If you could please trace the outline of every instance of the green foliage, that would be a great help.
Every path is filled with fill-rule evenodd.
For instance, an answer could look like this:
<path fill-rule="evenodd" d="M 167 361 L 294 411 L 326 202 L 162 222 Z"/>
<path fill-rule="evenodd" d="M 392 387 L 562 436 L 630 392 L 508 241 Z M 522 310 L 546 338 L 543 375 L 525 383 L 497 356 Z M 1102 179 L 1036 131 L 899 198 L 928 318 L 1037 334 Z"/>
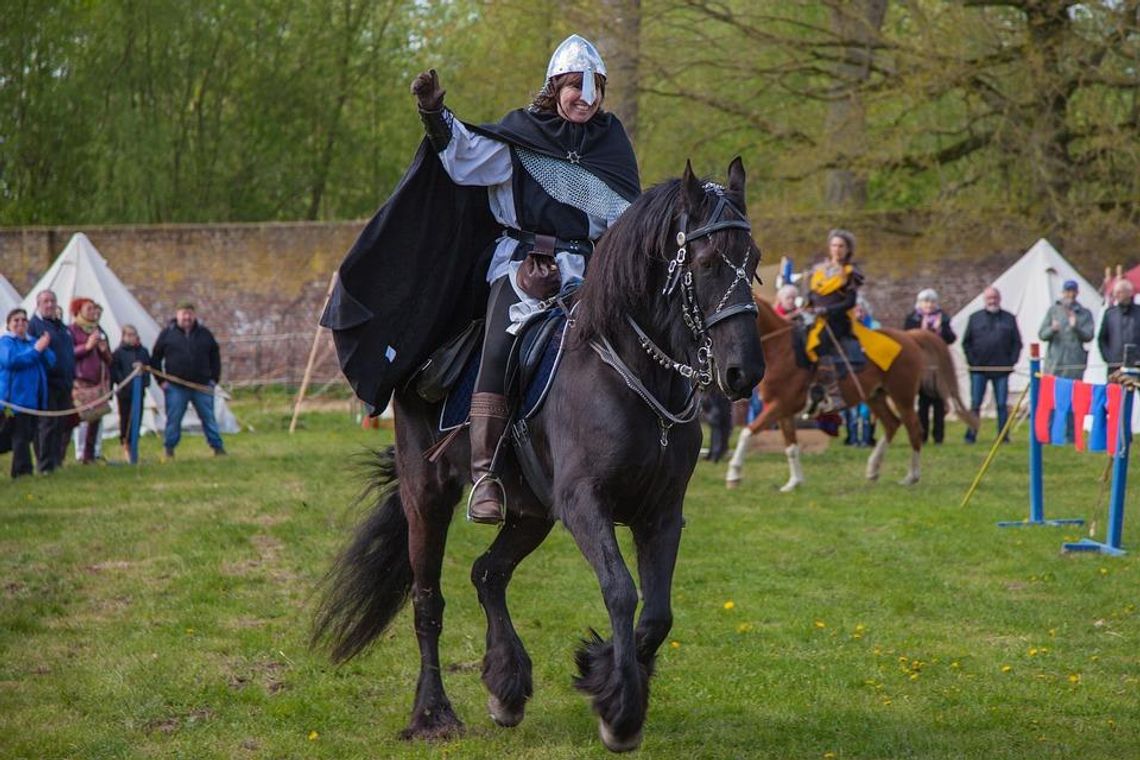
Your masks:
<path fill-rule="evenodd" d="M 687 156 L 702 173 L 720 174 L 735 153 L 744 155 L 759 207 L 772 210 L 1010 208 L 1050 223 L 1078 222 L 1092 205 L 1134 213 L 1140 190 L 1139 69 L 1140 47 L 1136 3 L 938 2 L 931 0 L 636 0 L 505 2 L 482 0 L 237 0 L 225 3 L 115 0 L 7 1 L 0 30 L 0 225 L 351 218 L 369 214 L 399 178 L 421 136 L 407 84 L 422 68 L 437 67 L 454 110 L 467 121 L 486 121 L 527 103 L 539 87 L 549 53 L 572 30 L 601 41 L 612 68 L 626 72 L 609 83 L 613 103 L 636 103 L 635 143 L 647 185 L 679 173 Z"/>
<path fill-rule="evenodd" d="M 566 532 L 560 529 L 517 571 L 510 595 L 514 619 L 534 661 L 536 693 L 518 729 L 494 729 L 486 718 L 480 674 L 484 622 L 467 574 L 495 530 L 455 521 L 443 570 L 448 609 L 441 650 L 450 697 L 469 728 L 465 738 L 442 744 L 405 743 L 395 738 L 408 719 L 418 662 L 409 609 L 370 654 L 337 670 L 305 646 L 315 586 L 361 511 L 348 506 L 360 487 L 352 457 L 391 438 L 390 431 L 361 431 L 345 413 L 306 413 L 302 432 L 287 435 L 288 398 L 250 397 L 234 403 L 239 418 L 259 431 L 228 438 L 229 458 L 213 460 L 200 436 L 184 439 L 174 463 L 160 464 L 158 440 L 146 438 L 143 466 L 69 467 L 51 477 L 0 483 L 0 683 L 0 755 L 13 758 L 238 757 L 602 757 L 594 719 L 585 700 L 571 688 L 572 648 L 588 628 L 609 629 L 596 581 Z M 883 482 L 868 485 L 861 477 L 865 451 L 839 447 L 804 459 L 808 485 L 792 496 L 775 492 L 787 473 L 782 454 L 752 455 L 741 490 L 725 491 L 723 465 L 699 464 L 690 492 L 674 594 L 675 625 L 657 663 L 644 750 L 651 757 L 1134 757 L 1140 753 L 1136 706 L 1136 557 L 1059 556 L 1063 529 L 998 530 L 993 522 L 1026 515 L 1024 442 L 1005 447 L 969 508 L 956 506 L 987 450 L 960 444 L 961 427 L 952 425 L 947 444 L 925 451 L 923 485 L 909 490 L 895 484 L 908 457 L 898 444 L 888 452 Z M 1046 454 L 1047 515 L 1105 518 L 1096 508 L 1103 457 L 1052 448 Z M 1134 549 L 1138 515 L 1129 513 L 1124 542 Z M 634 556 L 627 532 L 620 532 L 627 561 Z"/>

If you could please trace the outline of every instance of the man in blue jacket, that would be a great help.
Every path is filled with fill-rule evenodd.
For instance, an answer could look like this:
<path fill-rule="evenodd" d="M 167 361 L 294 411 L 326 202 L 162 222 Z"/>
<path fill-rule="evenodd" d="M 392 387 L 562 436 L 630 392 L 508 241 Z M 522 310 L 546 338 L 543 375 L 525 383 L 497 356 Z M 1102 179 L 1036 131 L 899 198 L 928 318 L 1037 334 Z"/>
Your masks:
<path fill-rule="evenodd" d="M 977 415 L 984 399 L 987 384 L 992 383 L 997 416 L 998 434 L 1004 429 L 1008 416 L 1008 379 L 1019 359 L 1023 344 L 1016 319 L 1012 313 L 1001 309 L 1001 295 L 997 288 L 990 286 L 984 292 L 984 308 L 970 315 L 962 341 L 962 346 L 970 369 L 971 385 L 971 409 Z M 966 442 L 973 443 L 977 434 L 969 429 L 966 433 Z M 1008 434 L 1004 440 L 1008 442 Z"/>
<path fill-rule="evenodd" d="M 51 411 L 73 408 L 72 389 L 75 377 L 75 362 L 73 342 L 69 330 L 57 316 L 57 296 L 52 290 L 45 290 L 36 295 L 36 312 L 28 326 L 27 334 L 36 340 L 45 334 L 49 335 L 52 349 L 55 355 L 55 364 L 47 371 L 47 397 L 45 409 Z M 50 472 L 63 465 L 71 427 L 71 420 L 65 416 L 39 417 L 36 425 L 35 450 L 38 471 L 42 473 Z"/>
<path fill-rule="evenodd" d="M 45 334 L 34 340 L 28 337 L 28 319 L 25 309 L 17 308 L 8 313 L 6 321 L 7 330 L 0 338 L 0 413 L 5 415 L 4 423 L 11 437 L 12 454 L 11 475 L 15 478 L 33 473 L 31 453 L 35 417 L 27 413 L 5 408 L 5 402 L 27 409 L 42 410 L 48 395 L 47 373 L 55 363 L 55 356 L 50 347 L 51 335 Z"/>

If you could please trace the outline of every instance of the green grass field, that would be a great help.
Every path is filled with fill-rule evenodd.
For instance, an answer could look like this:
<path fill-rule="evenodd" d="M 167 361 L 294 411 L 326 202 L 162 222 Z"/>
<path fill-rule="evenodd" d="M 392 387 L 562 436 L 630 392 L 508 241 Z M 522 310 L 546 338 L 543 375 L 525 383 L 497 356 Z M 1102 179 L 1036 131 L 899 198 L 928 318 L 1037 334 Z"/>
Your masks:
<path fill-rule="evenodd" d="M 480 675 L 483 617 L 467 578 L 470 564 L 492 538 L 494 529 L 455 522 L 445 567 L 446 621 L 442 644 L 449 695 L 469 729 L 461 740 L 436 744 L 405 743 L 396 738 L 408 717 L 418 664 L 409 608 L 370 654 L 338 670 L 305 648 L 315 585 L 359 514 L 349 507 L 359 483 L 352 459 L 367 446 L 389 442 L 390 431 L 361 431 L 342 413 L 311 413 L 291 438 L 286 407 L 248 398 L 236 412 L 257 430 L 227 440 L 231 457 L 214 460 L 200 437 L 185 439 L 174 463 L 159 463 L 159 441 L 145 439 L 143 466 L 69 467 L 52 477 L 0 482 L 0 758 L 419 758 L 603 758 L 589 706 L 570 686 L 572 649 L 589 628 L 609 629 L 595 579 L 565 532 L 559 530 L 519 569 L 510 594 L 514 617 L 535 664 L 535 696 L 519 729 L 495 729 L 486 717 Z M 659 658 L 642 754 L 648 757 L 719 758 L 1140 758 L 1140 622 L 1136 557 L 1060 556 L 1060 543 L 1084 531 L 1055 528 L 996 529 L 994 521 L 1027 515 L 1024 432 L 1002 454 L 969 508 L 957 506 L 987 450 L 963 445 L 956 426 L 947 445 L 927 451 L 920 487 L 899 487 L 908 454 L 897 444 L 888 455 L 882 483 L 862 481 L 864 451 L 834 446 L 826 454 L 804 457 L 808 486 L 788 497 L 775 491 L 787 476 L 782 455 L 752 456 L 742 489 L 725 491 L 722 465 L 699 463 L 686 504 L 687 521 L 674 591 L 675 627 Z M 1103 534 L 1102 456 L 1047 450 L 1046 515 L 1094 517 Z M 1124 543 L 1136 547 L 1140 522 L 1132 496 Z"/>

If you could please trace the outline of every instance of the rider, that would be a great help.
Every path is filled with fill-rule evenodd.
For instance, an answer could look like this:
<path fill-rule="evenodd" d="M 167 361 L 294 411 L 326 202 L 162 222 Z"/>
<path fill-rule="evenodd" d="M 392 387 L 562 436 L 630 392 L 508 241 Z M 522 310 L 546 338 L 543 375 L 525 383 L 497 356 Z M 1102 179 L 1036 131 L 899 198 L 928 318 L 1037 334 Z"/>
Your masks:
<path fill-rule="evenodd" d="M 573 34 L 560 44 L 549 61 L 544 85 L 528 108 L 510 111 L 499 123 L 477 127 L 460 122 L 443 104 L 444 93 L 434 70 L 419 74 L 411 84 L 428 139 L 449 177 L 458 185 L 487 187 L 491 213 L 503 229 L 493 245 L 487 280 L 491 285 L 481 367 L 470 406 L 473 490 L 467 506 L 469 520 L 496 525 L 502 521 L 505 507 L 502 487 L 495 474 L 496 454 L 508 424 L 505 369 L 516 327 L 560 289 L 584 276 L 593 244 L 640 192 L 637 164 L 628 136 L 617 117 L 601 109 L 607 81 L 605 65 L 593 43 Z"/>
<path fill-rule="evenodd" d="M 817 363 L 816 383 L 810 388 L 811 412 L 827 413 L 841 409 L 845 405 L 837 385 L 845 369 L 840 363 L 845 361 L 839 352 L 849 350 L 843 345 L 853 343 L 851 311 L 856 305 L 859 287 L 863 284 L 863 275 L 851 260 L 855 250 L 855 237 L 845 229 L 834 229 L 828 233 L 828 258 L 811 271 L 809 283 L 808 311 L 817 316 L 807 336 L 806 352 L 810 360 Z"/>

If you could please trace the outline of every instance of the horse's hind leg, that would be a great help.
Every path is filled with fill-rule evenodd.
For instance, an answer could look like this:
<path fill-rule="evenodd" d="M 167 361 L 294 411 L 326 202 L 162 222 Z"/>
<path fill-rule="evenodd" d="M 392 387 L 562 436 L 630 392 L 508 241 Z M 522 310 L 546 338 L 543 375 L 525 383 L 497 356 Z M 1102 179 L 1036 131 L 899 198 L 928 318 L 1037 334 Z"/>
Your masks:
<path fill-rule="evenodd" d="M 486 652 L 484 657 L 482 679 L 490 694 L 488 705 L 491 718 L 500 726 L 516 727 L 524 718 L 526 702 L 532 694 L 531 661 L 512 623 L 506 603 L 506 589 L 518 564 L 544 541 L 553 526 L 553 522 L 531 517 L 520 517 L 508 515 L 507 521 L 488 550 L 474 563 L 471 577 L 487 619 Z"/>
<path fill-rule="evenodd" d="M 882 464 L 886 450 L 900 425 L 900 420 L 894 413 L 887 402 L 885 394 L 874 391 L 866 401 L 868 405 L 882 423 L 884 427 L 884 434 L 879 439 L 868 458 L 866 469 L 866 476 L 868 480 L 877 480 L 880 474 Z"/>
<path fill-rule="evenodd" d="M 456 715 L 444 691 L 441 674 L 439 651 L 439 638 L 442 630 L 444 602 L 440 586 L 442 563 L 451 516 L 461 493 L 459 482 L 442 482 L 432 477 L 438 473 L 421 471 L 419 489 L 412 488 L 406 474 L 401 486 L 409 528 L 409 557 L 413 573 L 412 595 L 415 631 L 420 651 L 421 663 L 412 716 L 408 726 L 402 734 L 403 738 L 431 739 L 451 737 L 462 733 L 463 725 Z"/>
<path fill-rule="evenodd" d="M 900 415 L 908 433 L 909 441 L 911 445 L 911 459 L 907 475 L 900 483 L 904 485 L 914 485 L 920 480 L 920 455 L 922 447 L 922 435 L 921 426 L 914 408 L 913 398 L 909 406 L 903 405 L 900 410 Z"/>

